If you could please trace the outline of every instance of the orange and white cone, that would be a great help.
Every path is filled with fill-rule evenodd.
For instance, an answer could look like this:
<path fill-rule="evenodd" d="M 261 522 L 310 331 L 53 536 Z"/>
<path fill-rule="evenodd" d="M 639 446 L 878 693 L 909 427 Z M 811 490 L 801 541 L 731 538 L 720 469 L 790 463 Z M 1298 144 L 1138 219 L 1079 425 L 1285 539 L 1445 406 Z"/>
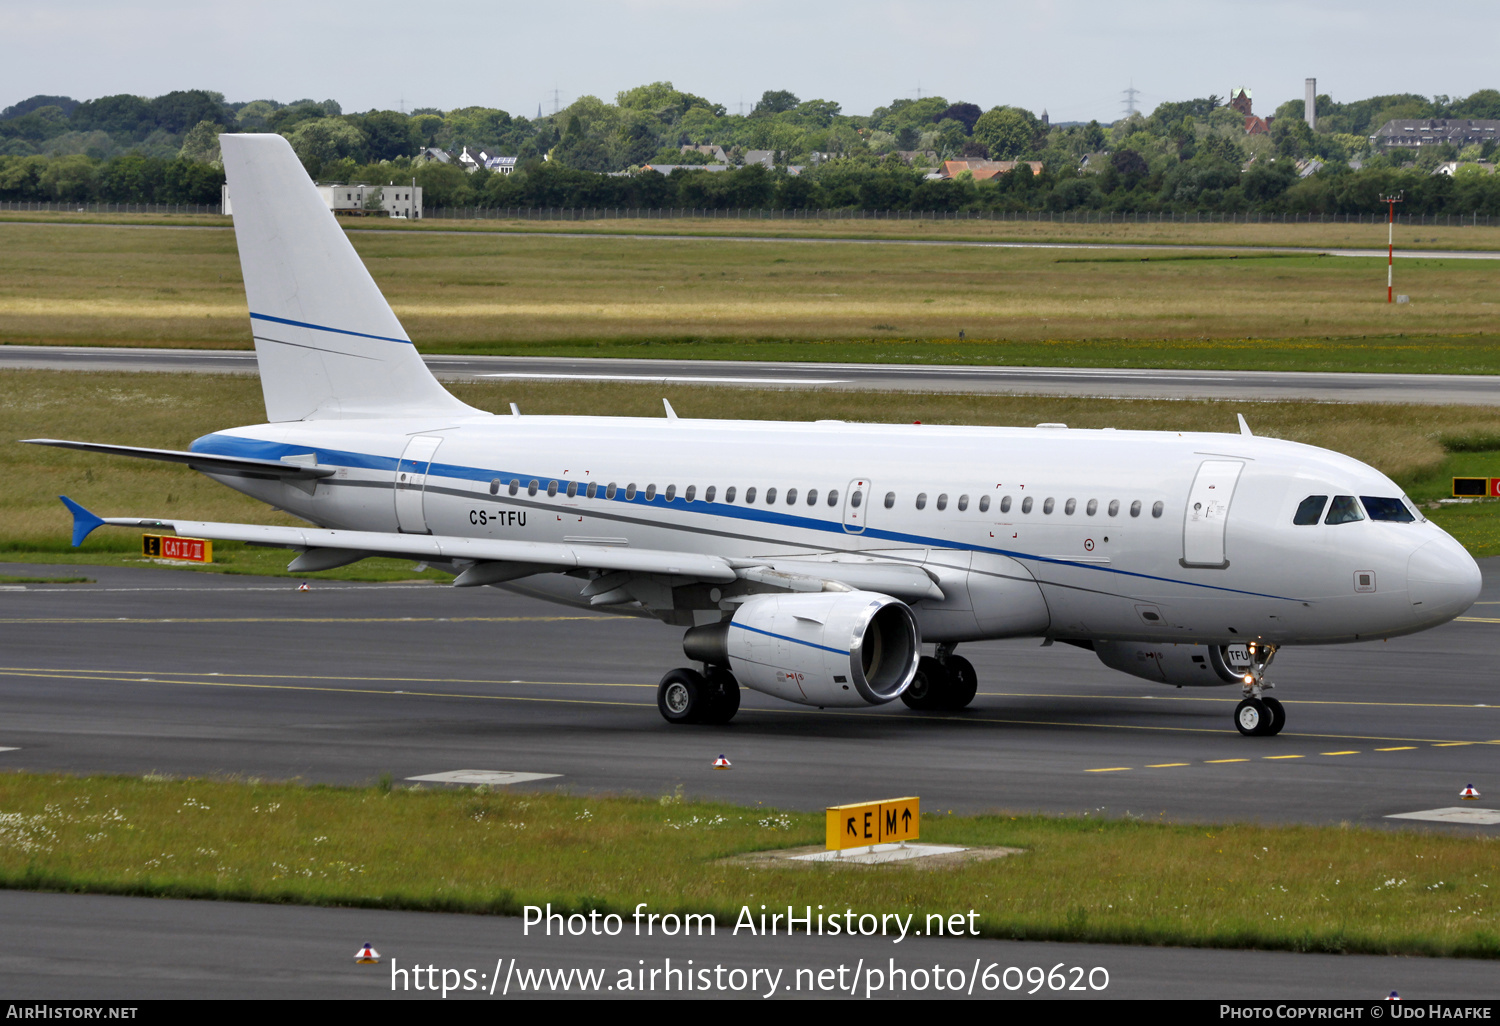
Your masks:
<path fill-rule="evenodd" d="M 354 957 L 357 964 L 377 964 L 380 960 L 380 954 L 367 942 Z"/>
<path fill-rule="evenodd" d="M 713 769 L 726 769 L 731 768 L 731 763 L 722 753 L 718 758 L 713 761 Z"/>
<path fill-rule="evenodd" d="M 1468 785 L 1461 792 L 1460 797 L 1465 800 L 1479 800 L 1480 794 L 1472 785 Z"/>

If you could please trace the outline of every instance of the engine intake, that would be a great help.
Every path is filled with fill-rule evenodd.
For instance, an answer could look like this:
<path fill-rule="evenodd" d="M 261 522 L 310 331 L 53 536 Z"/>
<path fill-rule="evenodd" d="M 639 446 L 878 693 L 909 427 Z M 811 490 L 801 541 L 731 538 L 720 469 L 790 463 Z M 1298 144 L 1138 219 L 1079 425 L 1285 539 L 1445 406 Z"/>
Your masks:
<path fill-rule="evenodd" d="M 850 592 L 755 596 L 741 604 L 729 621 L 690 629 L 684 638 L 684 650 L 690 659 L 728 667 L 742 685 L 782 699 L 819 707 L 877 705 L 897 699 L 913 680 L 920 654 L 920 633 L 913 612 L 902 602 L 880 593 Z"/>

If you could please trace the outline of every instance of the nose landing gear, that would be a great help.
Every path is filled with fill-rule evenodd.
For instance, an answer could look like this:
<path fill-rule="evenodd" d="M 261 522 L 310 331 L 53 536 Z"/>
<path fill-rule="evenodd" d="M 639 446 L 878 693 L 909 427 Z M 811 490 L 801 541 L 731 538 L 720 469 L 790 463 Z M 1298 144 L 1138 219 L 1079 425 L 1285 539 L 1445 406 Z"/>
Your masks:
<path fill-rule="evenodd" d="M 1242 680 L 1243 699 L 1236 708 L 1234 714 L 1235 725 L 1241 734 L 1248 736 L 1275 736 L 1285 726 L 1286 716 L 1284 708 L 1278 700 L 1265 695 L 1264 691 L 1274 687 L 1264 676 L 1277 651 L 1276 645 L 1258 642 L 1248 644 L 1249 664 L 1245 669 Z"/>

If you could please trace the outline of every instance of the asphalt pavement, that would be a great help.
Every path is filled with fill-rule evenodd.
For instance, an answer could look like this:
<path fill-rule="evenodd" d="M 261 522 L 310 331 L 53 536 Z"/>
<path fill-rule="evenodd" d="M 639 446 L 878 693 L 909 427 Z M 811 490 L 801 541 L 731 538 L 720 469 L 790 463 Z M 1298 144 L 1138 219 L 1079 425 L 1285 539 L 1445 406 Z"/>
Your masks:
<path fill-rule="evenodd" d="M 1053 395 L 1110 398 L 1140 398 L 1500 405 L 1500 376 L 1256 371 L 1230 371 L 812 363 L 428 355 L 423 359 L 439 379 L 450 381 L 501 380 L 616 381 L 662 385 L 707 385 L 733 387 L 981 394 Z M 257 374 L 255 355 L 252 350 L 205 350 L 62 346 L 0 346 L 0 368 L 94 371 L 136 371 Z"/>

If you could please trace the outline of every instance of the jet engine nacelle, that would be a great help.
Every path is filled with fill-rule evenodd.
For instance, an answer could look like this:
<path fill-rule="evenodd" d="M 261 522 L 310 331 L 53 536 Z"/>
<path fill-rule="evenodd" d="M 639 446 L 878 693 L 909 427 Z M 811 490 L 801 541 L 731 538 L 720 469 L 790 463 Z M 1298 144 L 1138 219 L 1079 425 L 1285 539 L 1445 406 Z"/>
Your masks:
<path fill-rule="evenodd" d="M 1178 686 L 1218 686 L 1241 683 L 1252 662 L 1246 645 L 1201 645 L 1162 643 L 1095 641 L 1093 647 L 1100 660 L 1107 666 L 1151 681 Z"/>
<path fill-rule="evenodd" d="M 867 591 L 753 596 L 738 607 L 730 621 L 690 629 L 684 639 L 684 650 L 691 659 L 727 666 L 742 685 L 784 700 L 821 707 L 879 705 L 896 699 L 912 682 L 920 655 L 920 633 L 912 609 L 894 598 Z"/>

